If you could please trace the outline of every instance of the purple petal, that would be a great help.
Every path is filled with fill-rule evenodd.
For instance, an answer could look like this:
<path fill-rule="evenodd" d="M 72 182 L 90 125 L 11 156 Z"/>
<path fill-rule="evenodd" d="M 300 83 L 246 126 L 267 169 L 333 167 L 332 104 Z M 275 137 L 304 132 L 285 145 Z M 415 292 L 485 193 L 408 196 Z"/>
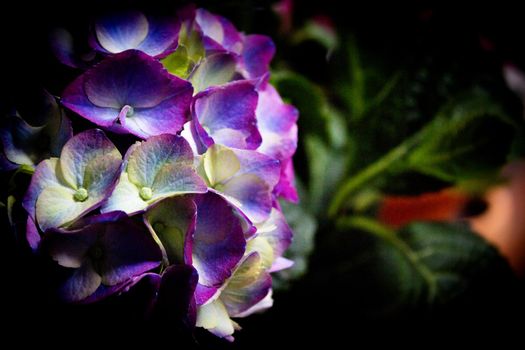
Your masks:
<path fill-rule="evenodd" d="M 236 148 L 255 149 L 261 144 L 261 136 L 257 128 L 255 113 L 255 109 L 257 104 L 258 96 L 252 83 L 247 81 L 239 81 L 217 87 L 213 87 L 196 95 L 192 107 L 192 113 L 196 134 L 203 140 L 205 145 L 209 146 L 208 142 L 205 137 L 209 136 L 217 143 Z M 230 140 L 231 132 L 223 133 L 230 130 L 234 131 L 241 136 Z"/>
<path fill-rule="evenodd" d="M 257 233 L 257 237 L 261 237 L 268 241 L 273 250 L 274 258 L 281 257 L 288 248 L 292 241 L 293 233 L 286 221 L 286 219 L 282 213 L 277 209 L 273 207 L 269 218 L 262 224 L 258 226 Z"/>
<path fill-rule="evenodd" d="M 273 305 L 272 293 L 272 289 L 270 289 L 265 297 L 257 303 L 248 309 L 240 313 L 236 314 L 235 318 L 236 317 L 241 318 L 246 317 L 250 315 L 255 313 L 259 313 L 268 309 L 272 307 Z"/>
<path fill-rule="evenodd" d="M 199 284 L 212 287 L 219 286 L 231 275 L 233 270 L 244 254 L 246 243 L 241 224 L 232 207 L 223 199 L 215 194 L 209 192 L 207 194 L 196 196 L 197 212 L 197 222 L 192 245 L 193 266 L 196 268 L 199 274 Z"/>
<path fill-rule="evenodd" d="M 280 171 L 281 167 L 279 161 L 273 158 L 255 151 L 234 149 L 233 151 L 237 157 L 240 163 L 240 169 L 236 175 L 251 174 L 255 175 L 267 183 L 270 188 L 273 188 L 278 183 L 280 176 Z"/>
<path fill-rule="evenodd" d="M 293 164 L 292 159 L 288 159 L 281 163 L 281 174 L 280 179 L 278 183 L 274 189 L 274 194 L 279 197 L 281 197 L 290 202 L 295 203 L 299 202 L 299 197 L 296 190 L 294 182 L 295 176 Z"/>
<path fill-rule="evenodd" d="M 153 316 L 157 321 L 168 322 L 175 325 L 181 323 L 188 328 L 193 328 L 195 324 L 195 308 L 190 304 L 194 303 L 194 293 L 198 279 L 197 271 L 192 267 L 188 265 L 171 265 L 163 272 L 157 299 L 154 309 Z"/>
<path fill-rule="evenodd" d="M 92 263 L 88 259 L 80 268 L 75 270 L 72 275 L 62 286 L 59 292 L 62 299 L 67 302 L 79 302 L 96 292 L 101 283 L 101 277 L 95 270 Z"/>
<path fill-rule="evenodd" d="M 296 263 L 293 261 L 282 257 L 278 257 L 274 262 L 268 271 L 268 272 L 272 273 L 284 270 L 290 268 Z"/>
<path fill-rule="evenodd" d="M 242 40 L 240 35 L 232 23 L 223 17 L 215 15 L 203 9 L 197 9 L 195 19 L 196 23 L 202 32 L 204 37 L 204 44 L 207 51 L 227 50 L 228 51 L 239 54 L 241 52 L 242 44 Z"/>
<path fill-rule="evenodd" d="M 272 198 L 271 189 L 267 183 L 254 174 L 245 174 L 236 176 L 224 184 L 220 187 L 220 191 L 214 191 L 222 195 L 230 202 L 242 211 L 251 222 L 258 223 L 267 219 L 270 214 L 272 206 Z"/>
<path fill-rule="evenodd" d="M 113 53 L 119 53 L 131 49 L 137 48 L 144 40 L 148 36 L 149 24 L 147 19 L 142 13 L 135 11 L 123 12 L 103 17 L 98 19 L 95 24 L 95 34 L 101 47 L 108 52 Z"/>
<path fill-rule="evenodd" d="M 262 77 L 269 72 L 269 65 L 275 53 L 275 46 L 271 38 L 263 35 L 248 35 L 243 37 L 243 47 L 241 55 L 241 65 L 245 72 L 246 78 L 251 79 Z"/>
<path fill-rule="evenodd" d="M 172 18 L 156 18 L 154 19 L 149 19 L 149 31 L 147 36 L 137 49 L 151 56 L 158 58 L 162 58 L 166 56 L 177 49 L 180 26 L 181 23 Z"/>
<path fill-rule="evenodd" d="M 195 299 L 196 303 L 198 306 L 202 305 L 212 298 L 218 291 L 219 293 L 219 288 L 215 287 L 209 287 L 198 283 L 195 292 Z"/>
<path fill-rule="evenodd" d="M 94 49 L 107 53 L 119 53 L 131 49 L 136 49 L 160 59 L 176 49 L 178 41 L 178 36 L 180 25 L 177 21 L 171 18 L 163 19 L 147 17 L 141 13 L 136 11 L 130 11 L 100 18 L 95 24 L 93 36 L 90 41 Z"/>
<path fill-rule="evenodd" d="M 168 73 L 158 61 L 139 51 L 129 50 L 110 57 L 91 69 L 74 81 L 63 93 L 62 103 L 68 108 L 96 124 L 107 127 L 113 126 L 118 117 L 127 130 L 140 137 L 144 137 L 156 134 L 161 130 L 165 133 L 177 133 L 182 127 L 185 121 L 192 94 L 191 84 Z M 126 115 L 119 115 L 125 106 L 133 107 L 126 109 Z"/>
<path fill-rule="evenodd" d="M 39 247 L 41 240 L 40 234 L 36 225 L 33 219 L 29 216 L 28 216 L 26 224 L 26 238 L 30 247 L 33 251 L 36 251 Z"/>
<path fill-rule="evenodd" d="M 18 165 L 9 161 L 5 155 L 5 153 L 0 148 L 0 171 L 7 172 L 15 169 L 18 168 Z"/>
<path fill-rule="evenodd" d="M 100 271 L 102 278 L 102 283 L 109 286 L 118 284 L 132 277 L 146 272 L 158 266 L 162 257 L 159 248 L 144 225 L 127 217 L 117 222 L 110 222 L 104 225 L 104 235 L 99 239 L 100 243 L 104 250 L 104 257 L 101 263 Z"/>
<path fill-rule="evenodd" d="M 262 142 L 260 146 L 257 150 L 262 153 L 266 154 L 280 160 L 288 159 L 294 154 L 297 147 L 297 126 L 298 112 L 296 108 L 288 104 L 285 104 L 274 87 L 268 84 L 265 89 L 259 92 L 259 98 L 256 113 L 258 126 L 262 137 Z"/>

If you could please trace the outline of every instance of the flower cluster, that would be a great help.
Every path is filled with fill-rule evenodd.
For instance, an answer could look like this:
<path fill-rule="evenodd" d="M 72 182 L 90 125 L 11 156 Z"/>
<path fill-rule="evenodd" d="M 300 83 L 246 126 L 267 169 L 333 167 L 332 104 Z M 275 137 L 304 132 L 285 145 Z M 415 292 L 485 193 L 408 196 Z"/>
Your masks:
<path fill-rule="evenodd" d="M 269 81 L 269 64 L 274 54 L 274 45 L 267 36 L 242 34 L 226 19 L 201 9 L 188 8 L 180 12 L 177 18 L 153 18 L 138 12 L 127 12 L 100 18 L 93 24 L 88 40 L 95 54 L 87 61 L 76 55 L 66 41 L 54 43 L 54 49 L 63 63 L 82 69 L 83 73 L 66 88 L 60 99 L 61 107 L 49 93 L 44 98 L 45 108 L 39 125 L 30 125 L 15 110 L 0 133 L 3 150 L 0 160 L 4 168 L 35 167 L 22 207 L 27 211 L 27 238 L 31 247 L 51 256 L 57 263 L 71 271 L 58 292 L 68 302 L 90 302 L 128 290 L 140 281 L 151 283 L 157 291 L 151 305 L 158 308 L 172 296 L 181 298 L 170 303 L 185 303 L 187 321 L 229 340 L 238 326 L 231 318 L 243 317 L 272 305 L 271 273 L 291 266 L 292 262 L 282 256 L 291 241 L 292 233 L 279 207 L 278 199 L 297 201 L 292 160 L 297 144 L 297 110 L 284 102 Z M 97 126 L 73 135 L 72 125 L 61 106 Z M 171 285 L 184 286 L 183 292 L 169 294 Z"/>

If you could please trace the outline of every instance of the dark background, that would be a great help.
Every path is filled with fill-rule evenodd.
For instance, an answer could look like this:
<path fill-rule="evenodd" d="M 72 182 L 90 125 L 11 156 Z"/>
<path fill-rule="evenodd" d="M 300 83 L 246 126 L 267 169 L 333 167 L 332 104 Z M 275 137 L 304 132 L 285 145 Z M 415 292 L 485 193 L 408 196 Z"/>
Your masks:
<path fill-rule="evenodd" d="M 331 284 L 329 279 L 318 277 L 329 272 L 339 254 L 352 254 L 352 251 L 338 253 L 335 248 L 339 243 L 329 224 L 320 227 L 309 273 L 289 290 L 275 294 L 275 307 L 263 315 L 256 315 L 242 321 L 243 331 L 236 333 L 236 344 L 230 345 L 215 339 L 204 332 L 197 332 L 196 339 L 200 347 L 248 348 L 252 346 L 305 345 L 317 341 L 349 347 L 358 341 L 399 343 L 415 346 L 421 338 L 427 343 L 444 342 L 457 336 L 471 341 L 495 337 L 514 338 L 516 325 L 523 324 L 523 281 L 518 281 L 496 270 L 490 281 L 455 303 L 432 311 L 415 309 L 384 318 L 369 316 L 367 305 L 378 298 L 389 298 L 378 290 L 372 290 L 372 295 L 361 295 L 358 303 L 351 301 L 360 290 L 354 282 Z M 418 3 L 407 8 L 396 3 L 368 2 L 366 6 L 331 0 L 308 4 L 297 0 L 294 19 L 298 23 L 318 14 L 330 16 L 341 34 L 352 33 L 367 50 L 384 59 L 385 65 L 411 65 L 429 57 L 447 67 L 454 67 L 457 79 L 468 81 L 488 66 L 494 73 L 503 62 L 511 61 L 519 66 L 525 65 L 523 15 L 518 5 L 507 6 L 502 3 L 464 7 Z M 34 335 L 34 340 L 61 344 L 64 334 L 93 343 L 104 334 L 116 342 L 132 342 L 136 339 L 145 339 L 152 343 L 167 341 L 175 347 L 183 341 L 191 345 L 193 339 L 181 336 L 168 324 L 144 324 L 140 320 L 140 296 L 135 295 L 110 299 L 99 305 L 85 306 L 63 306 L 52 299 L 53 278 L 48 273 L 52 263 L 32 255 L 23 240 L 17 240 L 4 223 L 0 233 L 2 294 L 0 314 L 3 335 L 17 337 L 15 330 Z M 93 1 L 64 3 L 54 2 L 25 3 L 20 1 L 3 7 L 0 16 L 2 39 L 0 78 L 2 108 L 25 98 L 29 92 L 43 86 L 56 96 L 79 72 L 61 65 L 51 54 L 48 44 L 48 32 L 57 27 L 66 27 L 78 38 L 85 38 L 91 18 L 108 9 L 108 1 Z M 265 1 L 204 1 L 199 3 L 232 19 L 239 28 L 249 32 L 269 34 L 276 38 L 280 58 L 286 60 L 294 69 L 320 84 L 328 85 L 333 68 L 318 47 L 306 45 L 292 48 L 283 46 L 277 34 L 278 22 Z M 172 12 L 177 3 L 136 2 L 131 3 L 140 9 L 166 14 Z M 488 51 L 480 44 L 480 40 L 491 44 Z M 299 177 L 306 174 L 306 170 L 298 166 Z M 118 8 L 125 2 L 116 2 L 113 7 Z M 366 284 L 367 274 L 360 278 Z"/>

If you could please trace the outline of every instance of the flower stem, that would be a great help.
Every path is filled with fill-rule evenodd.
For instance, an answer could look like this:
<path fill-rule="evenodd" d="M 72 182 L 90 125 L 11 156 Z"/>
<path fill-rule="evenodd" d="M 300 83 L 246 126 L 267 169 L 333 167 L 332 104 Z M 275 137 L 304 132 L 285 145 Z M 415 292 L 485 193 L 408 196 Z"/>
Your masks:
<path fill-rule="evenodd" d="M 337 192 L 332 201 L 327 214 L 331 217 L 336 216 L 339 212 L 344 204 L 348 196 L 361 187 L 361 186 L 375 178 L 391 167 L 397 162 L 400 162 L 419 141 L 423 133 L 419 132 L 414 135 L 387 153 L 382 157 L 362 170 L 354 176 L 348 179 Z"/>

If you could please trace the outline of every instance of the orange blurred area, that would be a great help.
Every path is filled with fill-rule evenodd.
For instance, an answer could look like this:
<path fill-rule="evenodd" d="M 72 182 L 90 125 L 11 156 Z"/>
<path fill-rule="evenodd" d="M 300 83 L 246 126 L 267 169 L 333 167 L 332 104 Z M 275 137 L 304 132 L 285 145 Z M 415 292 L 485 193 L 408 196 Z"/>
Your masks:
<path fill-rule="evenodd" d="M 486 212 L 481 215 L 470 220 L 473 230 L 479 233 L 490 242 L 495 245 L 508 260 L 511 265 L 518 275 L 525 276 L 525 160 L 520 160 L 512 163 L 505 167 L 502 174 L 508 181 L 505 185 L 498 186 L 490 190 L 486 195 L 486 199 L 488 203 L 488 208 Z"/>
<path fill-rule="evenodd" d="M 472 199 L 467 195 L 456 189 L 446 189 L 442 191 L 415 196 L 389 196 L 384 199 L 379 210 L 378 217 L 380 221 L 390 226 L 397 228 L 414 221 L 426 220 L 435 221 L 452 221 L 464 219 L 469 221 L 473 230 L 478 233 L 494 245 L 509 262 L 514 271 L 521 277 L 525 276 L 525 159 L 509 163 L 502 171 L 502 176 L 506 180 L 504 184 L 494 187 L 487 192 L 484 199 L 487 205 L 487 209 L 478 215 L 470 218 L 463 218 L 466 207 Z"/>
<path fill-rule="evenodd" d="M 439 221 L 449 221 L 458 219 L 463 209 L 469 200 L 468 196 L 455 189 L 447 189 L 437 192 L 427 193 L 417 196 L 389 196 L 384 199 L 381 205 L 378 216 L 380 221 L 392 227 L 398 228 L 416 220 Z"/>

